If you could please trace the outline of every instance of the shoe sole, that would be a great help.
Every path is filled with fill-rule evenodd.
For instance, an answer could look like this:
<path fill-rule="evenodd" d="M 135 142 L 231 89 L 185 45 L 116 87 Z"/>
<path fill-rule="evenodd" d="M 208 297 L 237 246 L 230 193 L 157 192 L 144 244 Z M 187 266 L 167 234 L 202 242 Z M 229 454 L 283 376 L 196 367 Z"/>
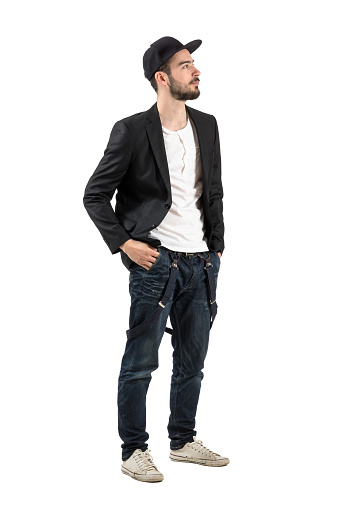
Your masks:
<path fill-rule="evenodd" d="M 216 461 L 207 461 L 209 460 L 204 461 L 202 460 L 200 461 L 197 459 L 182 458 L 178 456 L 174 458 L 171 454 L 169 457 L 172 461 L 177 462 L 183 462 L 196 464 L 205 466 L 214 467 L 221 467 L 226 466 L 230 463 L 229 459 L 228 462 L 224 463 Z"/>
<path fill-rule="evenodd" d="M 150 483 L 157 483 L 163 481 L 164 477 L 156 478 L 155 476 L 154 478 L 148 477 L 146 480 L 146 478 L 141 476 L 134 473 L 129 472 L 129 471 L 122 468 L 121 469 L 122 473 L 130 477 L 135 480 Z"/>

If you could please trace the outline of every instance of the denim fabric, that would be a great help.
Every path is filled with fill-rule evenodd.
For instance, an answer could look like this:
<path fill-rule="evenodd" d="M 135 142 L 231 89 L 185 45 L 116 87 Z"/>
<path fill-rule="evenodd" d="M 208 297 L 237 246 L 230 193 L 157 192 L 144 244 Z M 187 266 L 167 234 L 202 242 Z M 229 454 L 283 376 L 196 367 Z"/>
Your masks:
<path fill-rule="evenodd" d="M 119 434 L 122 440 L 122 459 L 126 460 L 138 448 L 144 451 L 148 448 L 146 442 L 149 436 L 146 430 L 146 396 L 152 373 L 158 366 L 158 351 L 169 315 L 172 325 L 173 367 L 170 397 L 170 414 L 168 428 L 171 449 L 179 449 L 187 442 L 192 442 L 195 435 L 195 418 L 203 373 L 204 361 L 207 353 L 209 340 L 211 312 L 209 301 L 208 284 L 204 261 L 198 256 L 182 256 L 178 262 L 179 271 L 172 297 L 158 318 L 141 334 L 134 339 L 128 340 L 122 360 L 118 386 L 118 424 Z M 165 289 L 170 273 L 171 257 L 174 253 L 160 246 L 159 255 L 149 271 L 133 262 L 130 268 L 129 285 L 131 300 L 129 327 L 133 328 L 141 323 L 156 309 Z M 210 252 L 216 284 L 220 265 L 220 260 L 217 252 Z M 209 252 L 204 252 L 202 256 L 207 257 Z"/>

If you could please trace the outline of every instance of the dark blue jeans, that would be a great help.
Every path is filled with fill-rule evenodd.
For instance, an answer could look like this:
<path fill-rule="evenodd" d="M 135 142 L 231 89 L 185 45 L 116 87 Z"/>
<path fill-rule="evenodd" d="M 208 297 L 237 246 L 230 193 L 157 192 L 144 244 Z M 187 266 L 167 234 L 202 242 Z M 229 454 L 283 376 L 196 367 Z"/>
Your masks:
<path fill-rule="evenodd" d="M 172 325 L 173 367 L 170 397 L 170 414 L 168 428 L 171 449 L 179 449 L 187 442 L 192 442 L 195 435 L 195 419 L 203 373 L 204 362 L 208 349 L 211 313 L 209 298 L 207 277 L 203 259 L 196 255 L 192 256 L 181 255 L 178 265 L 179 270 L 173 295 L 160 315 L 145 331 L 134 339 L 128 340 L 122 360 L 118 386 L 118 422 L 119 434 L 122 440 L 122 459 L 127 460 L 137 448 L 145 451 L 148 447 L 146 443 L 149 437 L 146 431 L 146 396 L 152 373 L 158 366 L 158 351 L 166 326 L 168 315 Z M 129 288 L 131 300 L 129 327 L 133 328 L 141 323 L 156 309 L 165 289 L 170 274 L 171 252 L 160 245 L 159 255 L 149 271 L 134 262 L 130 268 Z M 217 252 L 210 252 L 216 284 L 220 265 L 220 260 Z M 208 257 L 208 251 L 202 255 Z"/>

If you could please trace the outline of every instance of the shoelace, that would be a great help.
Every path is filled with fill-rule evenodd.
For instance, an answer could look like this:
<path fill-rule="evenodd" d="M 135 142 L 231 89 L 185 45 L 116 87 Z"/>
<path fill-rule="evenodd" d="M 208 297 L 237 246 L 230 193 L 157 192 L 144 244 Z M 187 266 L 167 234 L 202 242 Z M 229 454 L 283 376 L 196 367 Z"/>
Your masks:
<path fill-rule="evenodd" d="M 196 440 L 194 437 L 194 442 L 189 444 L 198 451 L 200 451 L 209 452 L 207 453 L 213 456 L 220 456 L 220 455 L 210 450 L 206 447 L 203 445 L 201 440 Z"/>
<path fill-rule="evenodd" d="M 153 459 L 149 452 L 148 448 L 145 452 L 141 451 L 134 455 L 137 462 L 137 463 L 141 470 L 148 471 L 154 470 L 158 471 L 154 463 L 153 464 Z"/>

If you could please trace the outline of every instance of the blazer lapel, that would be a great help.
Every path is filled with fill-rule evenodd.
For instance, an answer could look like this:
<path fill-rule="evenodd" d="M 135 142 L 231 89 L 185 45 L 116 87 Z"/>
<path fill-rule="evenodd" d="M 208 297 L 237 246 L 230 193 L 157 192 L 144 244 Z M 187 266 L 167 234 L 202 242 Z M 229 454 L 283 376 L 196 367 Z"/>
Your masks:
<path fill-rule="evenodd" d="M 148 112 L 146 116 L 149 122 L 144 126 L 146 127 L 147 135 L 151 145 L 156 161 L 165 184 L 169 195 L 171 198 L 171 189 L 170 178 L 165 147 L 163 136 L 161 123 L 159 113 L 157 108 L 157 104 L 156 102 Z"/>
<path fill-rule="evenodd" d="M 202 174 L 203 184 L 204 188 L 207 188 L 209 180 L 210 166 L 209 161 L 210 163 L 211 146 L 207 145 L 208 136 L 206 136 L 204 123 L 200 120 L 196 110 L 191 108 L 186 105 L 186 109 L 196 128 L 199 145 L 200 149 L 200 153 L 202 166 Z"/>

